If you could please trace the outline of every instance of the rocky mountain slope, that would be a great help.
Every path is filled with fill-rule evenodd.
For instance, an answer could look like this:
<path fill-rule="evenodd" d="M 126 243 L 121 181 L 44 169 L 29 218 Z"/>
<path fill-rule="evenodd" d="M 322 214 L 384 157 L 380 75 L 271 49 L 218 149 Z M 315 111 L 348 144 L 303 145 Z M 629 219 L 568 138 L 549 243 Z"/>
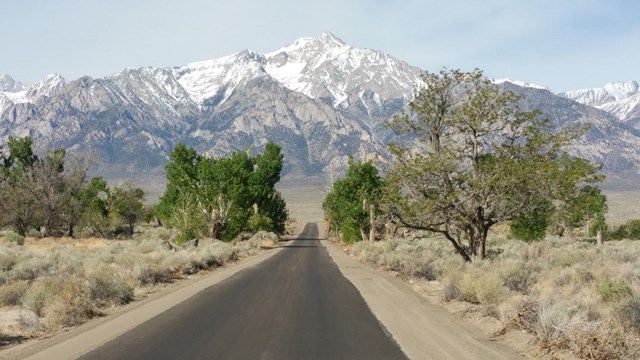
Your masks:
<path fill-rule="evenodd" d="M 53 74 L 37 85 L 23 86 L 7 76 L 0 77 L 0 136 L 5 140 L 9 135 L 20 136 L 30 135 L 40 149 L 63 146 L 76 150 L 92 149 L 102 169 L 131 172 L 157 169 L 166 162 L 168 153 L 180 141 L 210 155 L 219 155 L 246 148 L 256 152 L 269 140 L 283 145 L 289 176 L 318 175 L 327 165 L 340 166 L 349 155 L 365 157 L 385 150 L 385 146 L 377 137 L 373 129 L 402 108 L 411 95 L 413 86 L 419 79 L 420 70 L 379 51 L 352 48 L 328 32 L 317 38 L 304 38 L 274 52 L 262 55 L 246 50 L 224 58 L 190 64 L 181 67 L 128 69 L 107 78 L 97 79 L 86 77 L 68 82 Z"/>
<path fill-rule="evenodd" d="M 39 150 L 62 146 L 74 151 L 94 153 L 99 170 L 120 173 L 160 172 L 175 144 L 183 142 L 212 157 L 239 150 L 258 151 L 269 141 L 281 144 L 285 156 L 285 172 L 290 178 L 340 172 L 346 166 L 348 155 L 358 158 L 387 157 L 386 144 L 392 137 L 382 124 L 406 105 L 419 81 L 420 70 L 379 51 L 353 48 L 328 32 L 317 38 L 303 38 L 273 52 L 261 54 L 246 50 L 223 58 L 193 63 L 181 67 L 126 69 L 112 76 L 96 79 L 88 77 L 67 81 L 57 75 L 50 75 L 37 84 L 25 85 L 6 75 L 0 76 L 0 143 L 10 136 L 31 136 Z M 526 94 L 525 107 L 542 109 L 560 125 L 569 122 L 588 123 L 593 126 L 582 141 L 570 150 L 605 164 L 610 173 L 625 171 L 640 164 L 640 134 L 629 125 L 629 121 L 597 107 L 634 98 L 625 90 L 579 95 L 555 95 L 543 87 L 523 82 L 500 80 L 496 84 Z M 582 104 L 583 99 L 598 99 L 599 103 Z"/>

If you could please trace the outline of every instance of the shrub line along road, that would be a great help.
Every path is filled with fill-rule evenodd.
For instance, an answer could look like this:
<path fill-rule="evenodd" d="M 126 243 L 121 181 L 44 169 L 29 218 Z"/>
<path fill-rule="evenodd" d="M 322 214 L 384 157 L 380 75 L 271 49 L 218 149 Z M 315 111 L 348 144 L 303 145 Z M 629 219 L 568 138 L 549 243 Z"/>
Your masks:
<path fill-rule="evenodd" d="M 396 281 L 385 275 L 359 265 L 333 245 L 322 246 L 317 224 L 307 224 L 301 235 L 292 243 L 256 265 L 239 271 L 213 286 L 208 286 L 185 300 L 116 337 L 105 338 L 106 344 L 81 351 L 73 345 L 74 338 L 60 344 L 34 355 L 34 359 L 70 358 L 95 359 L 364 359 L 407 359 L 406 353 L 413 359 L 511 359 L 520 357 L 514 352 L 479 338 L 478 334 L 468 329 L 450 314 L 435 308 L 425 308 L 426 304 Z M 390 330 L 400 347 L 389 335 L 376 317 Z M 128 314 L 123 314 L 120 321 L 126 320 Z"/>

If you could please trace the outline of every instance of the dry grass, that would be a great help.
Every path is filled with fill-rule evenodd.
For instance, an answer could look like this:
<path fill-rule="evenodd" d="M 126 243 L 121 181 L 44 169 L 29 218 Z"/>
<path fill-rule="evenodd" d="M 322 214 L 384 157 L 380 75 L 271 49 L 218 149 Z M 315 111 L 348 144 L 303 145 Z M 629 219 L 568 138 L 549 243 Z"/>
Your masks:
<path fill-rule="evenodd" d="M 173 231 L 161 228 L 142 227 L 132 240 L 76 239 L 61 238 L 51 239 L 27 238 L 24 247 L 10 242 L 0 244 L 0 306 L 12 311 L 17 307 L 32 311 L 38 321 L 24 322 L 23 327 L 35 326 L 40 330 L 48 330 L 77 325 L 116 306 L 128 303 L 158 284 L 170 282 L 178 278 L 204 270 L 219 267 L 243 257 L 257 253 L 264 242 L 268 240 L 273 243 L 273 235 L 267 234 L 234 243 L 227 243 L 212 239 L 204 239 L 195 247 L 167 250 L 161 245 L 162 241 L 171 239 L 175 235 Z M 22 334 L 34 332 L 34 328 L 24 328 Z"/>
<path fill-rule="evenodd" d="M 424 239 L 393 239 L 373 243 L 361 242 L 354 245 L 350 252 L 360 260 L 383 269 L 395 271 L 406 277 L 417 277 L 426 281 L 434 279 L 440 284 L 442 301 L 458 301 L 472 304 L 482 314 L 498 319 L 504 332 L 510 329 L 526 330 L 535 336 L 541 348 L 551 351 L 570 351 L 586 359 L 630 359 L 640 357 L 640 242 L 627 241 L 607 242 L 600 248 L 589 242 L 570 243 L 558 238 L 549 238 L 544 241 L 530 244 L 495 236 L 490 241 L 491 252 L 497 254 L 490 259 L 469 264 L 463 262 L 446 241 L 438 238 Z M 415 271 L 415 269 L 430 269 L 427 271 Z"/>

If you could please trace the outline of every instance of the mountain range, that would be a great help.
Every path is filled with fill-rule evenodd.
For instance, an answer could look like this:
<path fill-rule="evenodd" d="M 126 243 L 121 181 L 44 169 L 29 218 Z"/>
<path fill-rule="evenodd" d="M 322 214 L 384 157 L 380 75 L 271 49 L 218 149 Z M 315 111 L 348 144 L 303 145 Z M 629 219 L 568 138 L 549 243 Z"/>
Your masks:
<path fill-rule="evenodd" d="M 160 173 L 173 147 L 181 142 L 209 156 L 222 156 L 234 151 L 258 152 L 269 141 L 282 146 L 285 157 L 284 173 L 289 179 L 343 172 L 350 155 L 360 159 L 389 159 L 386 145 L 394 137 L 383 124 L 407 105 L 420 81 L 421 70 L 380 51 L 352 47 L 329 32 L 315 38 L 302 38 L 273 52 L 262 54 L 247 50 L 225 57 L 176 67 L 128 69 L 104 78 L 83 77 L 69 82 L 58 75 L 50 75 L 37 84 L 23 84 L 6 75 L 0 75 L 0 143 L 10 136 L 32 136 L 37 151 L 63 146 L 71 152 L 94 152 L 98 171 L 122 174 Z M 498 85 L 524 95 L 523 108 L 543 110 L 559 127 L 566 123 L 591 124 L 588 133 L 567 151 L 604 164 L 606 172 L 615 176 L 637 173 L 640 166 L 640 95 L 637 82 L 613 83 L 600 88 L 554 94 L 543 86 L 505 79 L 494 81 Z"/>

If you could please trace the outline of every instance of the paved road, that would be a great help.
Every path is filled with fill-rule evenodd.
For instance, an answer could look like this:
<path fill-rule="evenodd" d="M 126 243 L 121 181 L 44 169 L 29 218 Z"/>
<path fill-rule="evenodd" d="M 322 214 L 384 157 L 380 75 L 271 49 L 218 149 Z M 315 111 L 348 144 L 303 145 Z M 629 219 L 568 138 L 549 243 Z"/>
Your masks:
<path fill-rule="evenodd" d="M 340 272 L 318 240 L 318 228 L 316 224 L 308 224 L 299 238 L 281 252 L 253 268 L 242 271 L 221 283 L 207 289 L 84 356 L 83 359 L 286 359 L 407 359 L 396 344 L 388 337 L 355 288 Z"/>

